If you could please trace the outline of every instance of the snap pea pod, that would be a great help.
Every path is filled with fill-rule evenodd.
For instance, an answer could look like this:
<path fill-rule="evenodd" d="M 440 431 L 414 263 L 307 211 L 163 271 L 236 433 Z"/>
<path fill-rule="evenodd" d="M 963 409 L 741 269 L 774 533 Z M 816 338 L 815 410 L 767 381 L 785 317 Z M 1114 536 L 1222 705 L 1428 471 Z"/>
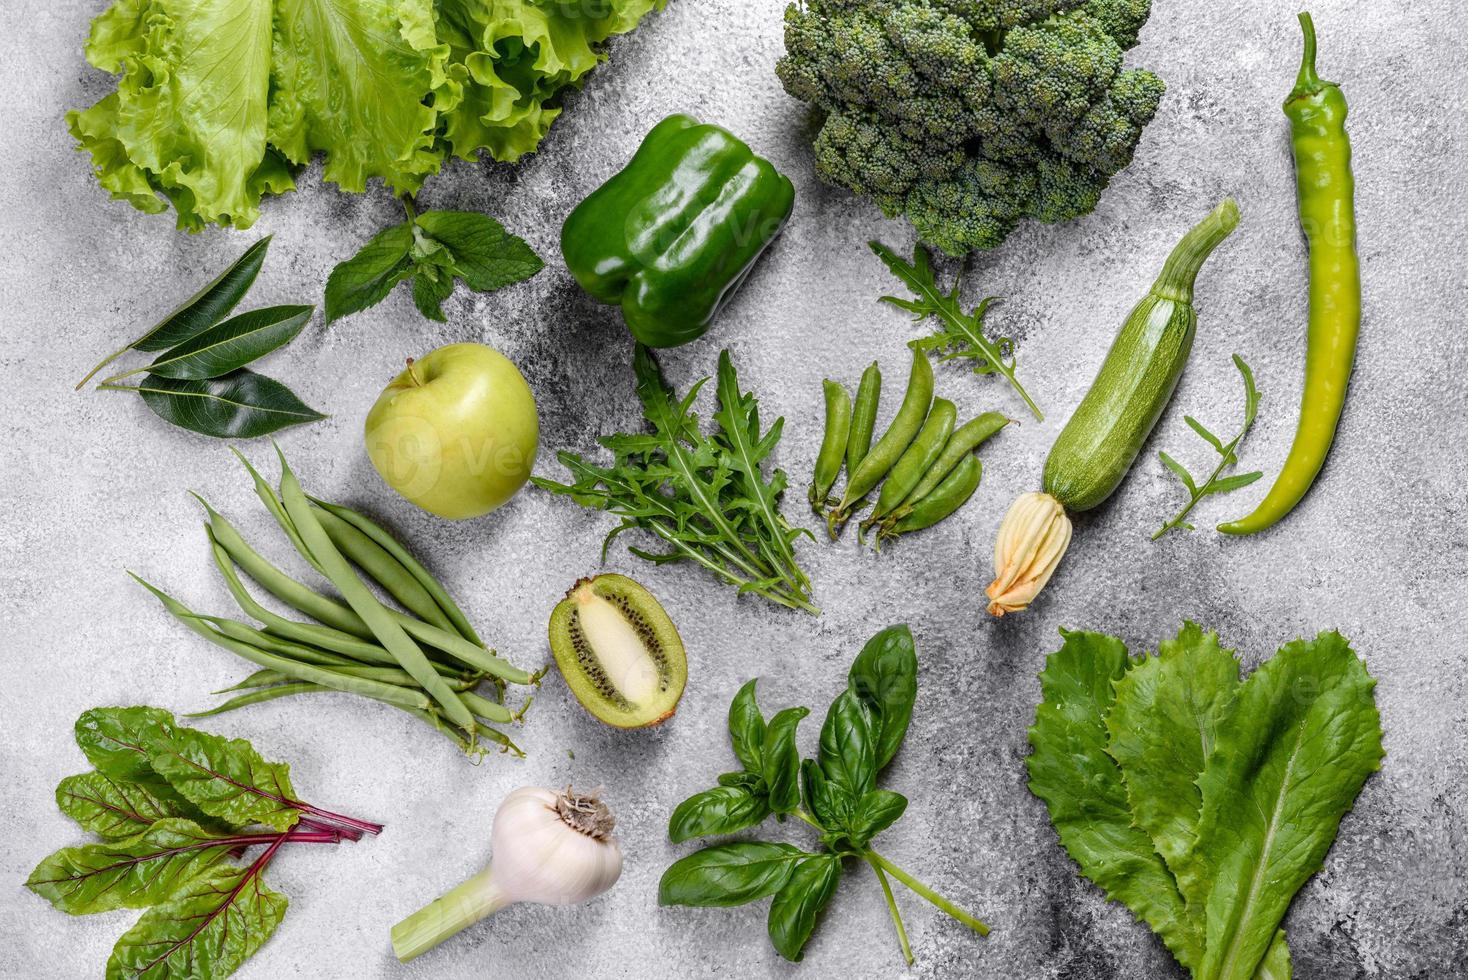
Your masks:
<path fill-rule="evenodd" d="M 890 470 L 917 435 L 928 413 L 933 397 L 933 372 L 926 355 L 920 350 L 914 349 L 908 385 L 902 404 L 888 429 L 850 474 L 842 499 L 834 514 L 836 524 L 843 523 L 868 492 L 873 489 Z"/>
<path fill-rule="evenodd" d="M 870 449 L 880 397 L 881 374 L 878 362 L 873 361 L 863 373 L 859 383 L 853 409 L 849 436 L 846 448 L 846 462 L 848 474 L 854 473 Z"/>
<path fill-rule="evenodd" d="M 839 474 L 847 450 L 852 418 L 852 402 L 849 394 L 842 384 L 826 379 L 823 383 L 826 418 L 823 442 L 819 451 L 808 499 L 813 509 L 818 515 L 829 502 L 829 494 Z"/>
<path fill-rule="evenodd" d="M 313 503 L 354 526 L 390 554 L 429 592 L 462 637 L 478 647 L 486 647 L 460 608 L 433 575 L 385 529 L 366 516 L 350 508 L 311 497 Z"/>
<path fill-rule="evenodd" d="M 455 627 L 426 588 L 404 568 L 398 560 L 360 530 L 328 510 L 313 506 L 313 511 L 332 542 L 344 556 L 363 570 L 406 609 L 424 621 L 453 632 Z"/>
<path fill-rule="evenodd" d="M 973 495 L 981 481 L 982 465 L 977 456 L 969 455 L 931 492 L 916 502 L 905 516 L 891 525 L 890 529 L 884 528 L 883 536 L 892 537 L 929 527 L 954 513 Z"/>
<path fill-rule="evenodd" d="M 970 454 L 1013 420 L 998 412 L 986 412 L 955 429 L 938 458 L 923 476 L 922 480 L 911 491 L 901 505 L 889 514 L 887 520 L 894 524 L 909 514 L 914 504 L 929 494 Z"/>
<path fill-rule="evenodd" d="M 280 495 L 287 514 L 295 525 L 304 544 L 316 558 L 324 572 L 352 609 L 368 626 L 377 639 L 443 710 L 447 719 L 472 736 L 477 725 L 470 711 L 434 670 L 421 649 L 363 583 L 331 541 L 314 513 L 284 455 L 280 453 L 281 476 Z"/>
<path fill-rule="evenodd" d="M 422 691 L 365 679 L 344 676 L 328 668 L 300 663 L 233 639 L 210 627 L 175 599 L 134 574 L 135 579 L 156 597 L 173 617 L 207 640 L 260 666 L 276 670 L 295 679 L 307 681 L 336 690 L 364 694 L 373 698 L 406 707 L 427 708 L 431 703 Z"/>
<path fill-rule="evenodd" d="M 863 528 L 873 525 L 889 514 L 905 501 L 942 453 L 953 431 L 956 420 L 956 407 L 952 402 L 938 397 L 933 402 L 931 410 L 919 433 L 893 467 L 882 487 L 877 503 L 871 515 L 863 524 Z"/>

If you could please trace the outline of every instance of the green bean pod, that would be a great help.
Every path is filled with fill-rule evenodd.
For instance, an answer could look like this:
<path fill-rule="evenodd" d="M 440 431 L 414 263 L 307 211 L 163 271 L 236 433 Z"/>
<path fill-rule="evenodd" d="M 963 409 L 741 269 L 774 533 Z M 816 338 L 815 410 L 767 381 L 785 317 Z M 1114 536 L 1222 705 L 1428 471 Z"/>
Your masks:
<path fill-rule="evenodd" d="M 456 629 L 427 589 L 403 567 L 399 561 L 359 529 L 331 512 L 319 507 L 312 507 L 314 512 L 332 542 L 343 555 L 365 572 L 406 609 L 424 621 L 449 631 Z"/>
<path fill-rule="evenodd" d="M 352 609 L 368 626 L 377 639 L 443 710 L 447 719 L 465 731 L 473 734 L 476 725 L 472 713 L 434 670 L 422 650 L 361 581 L 327 535 L 284 457 L 280 452 L 281 478 L 280 491 L 283 504 L 306 546 L 316 558 L 324 572 Z"/>
<path fill-rule="evenodd" d="M 837 510 L 837 522 L 844 521 L 867 493 L 874 488 L 891 469 L 916 436 L 928 414 L 933 398 L 933 372 L 927 357 L 920 349 L 914 349 L 908 386 L 899 410 L 886 431 L 849 476 L 846 488 Z"/>
<path fill-rule="evenodd" d="M 839 474 L 846 452 L 851 428 L 852 406 L 850 395 L 842 385 L 829 379 L 823 381 L 823 387 L 826 415 L 824 438 L 818 454 L 809 496 L 812 509 L 819 515 L 827 504 L 830 492 Z"/>
<path fill-rule="evenodd" d="M 319 571 L 319 567 L 300 538 L 299 534 L 280 501 L 273 486 L 256 470 L 248 459 L 235 447 L 230 448 L 246 469 L 252 480 L 256 494 L 301 555 L 315 568 Z"/>
<path fill-rule="evenodd" d="M 914 504 L 929 494 L 970 454 L 1013 420 L 998 412 L 986 412 L 954 430 L 941 454 L 900 505 L 888 515 L 887 521 L 894 524 L 909 514 Z"/>
<path fill-rule="evenodd" d="M 289 679 L 283 674 L 272 669 L 260 668 L 241 681 L 231 686 L 210 692 L 214 694 L 222 694 L 265 687 L 283 682 Z"/>
<path fill-rule="evenodd" d="M 515 715 L 506 706 L 490 700 L 472 691 L 467 691 L 460 695 L 461 699 L 475 716 L 489 722 L 500 723 L 509 723 L 515 721 Z"/>
<path fill-rule="evenodd" d="M 958 510 L 973 494 L 979 486 L 982 475 L 982 464 L 976 456 L 969 455 L 931 492 L 916 502 L 905 516 L 883 531 L 884 536 L 893 537 L 932 526 Z"/>
<path fill-rule="evenodd" d="M 486 647 L 461 609 L 434 576 L 383 527 L 358 511 L 311 497 L 315 505 L 330 512 L 355 527 L 395 558 L 433 597 L 451 623 L 464 639 L 479 647 Z"/>
<path fill-rule="evenodd" d="M 894 466 L 883 484 L 875 508 L 863 527 L 869 527 L 888 515 L 910 496 L 925 474 L 936 462 L 950 440 L 956 420 L 956 407 L 952 402 L 942 398 L 936 398 L 921 430 Z"/>
<path fill-rule="evenodd" d="M 855 399 L 846 450 L 846 462 L 848 474 L 854 473 L 870 449 L 879 404 L 881 384 L 881 374 L 878 362 L 874 361 L 862 374 Z"/>
<path fill-rule="evenodd" d="M 230 638 L 253 645 L 279 656 L 305 663 L 318 665 L 348 676 L 365 678 L 403 686 L 416 687 L 416 681 L 401 668 L 364 664 L 309 646 L 288 641 L 235 621 L 212 616 L 197 615 L 193 617 L 211 625 Z M 435 668 L 454 691 L 471 690 L 481 682 L 483 676 L 476 674 L 464 674 L 444 665 L 434 664 Z"/>
<path fill-rule="evenodd" d="M 317 684 L 306 682 L 291 682 L 248 692 L 231 698 L 209 710 L 189 713 L 183 716 L 190 718 L 201 718 L 214 716 L 255 704 L 263 703 L 284 697 L 313 692 L 330 691 L 331 689 Z"/>

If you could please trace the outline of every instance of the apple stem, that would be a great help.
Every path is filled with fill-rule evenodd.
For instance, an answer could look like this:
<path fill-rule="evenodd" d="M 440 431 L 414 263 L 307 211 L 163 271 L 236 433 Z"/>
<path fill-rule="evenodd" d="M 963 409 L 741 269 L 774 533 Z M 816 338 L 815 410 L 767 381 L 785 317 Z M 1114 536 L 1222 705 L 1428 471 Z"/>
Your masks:
<path fill-rule="evenodd" d="M 410 357 L 406 359 L 406 367 L 407 373 L 415 386 L 421 387 L 423 383 L 414 370 L 414 359 Z"/>

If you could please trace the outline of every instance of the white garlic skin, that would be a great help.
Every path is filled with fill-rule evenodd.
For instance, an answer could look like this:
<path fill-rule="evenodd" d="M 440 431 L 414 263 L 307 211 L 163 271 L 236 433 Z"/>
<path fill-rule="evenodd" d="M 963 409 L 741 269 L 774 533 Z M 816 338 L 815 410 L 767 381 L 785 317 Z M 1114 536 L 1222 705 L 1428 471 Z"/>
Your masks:
<path fill-rule="evenodd" d="M 608 890 L 620 877 L 623 860 L 619 843 L 608 833 L 600 837 L 571 826 L 557 808 L 564 794 L 540 787 L 523 787 L 507 795 L 495 814 L 492 833 L 492 881 L 509 901 L 557 905 L 580 904 Z"/>

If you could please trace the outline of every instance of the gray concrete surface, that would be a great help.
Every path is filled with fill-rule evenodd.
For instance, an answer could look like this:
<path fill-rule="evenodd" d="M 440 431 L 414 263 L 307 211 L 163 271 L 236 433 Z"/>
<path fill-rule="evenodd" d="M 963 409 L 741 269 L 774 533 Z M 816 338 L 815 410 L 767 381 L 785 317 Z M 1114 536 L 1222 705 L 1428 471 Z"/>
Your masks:
<path fill-rule="evenodd" d="M 1291 638 L 1334 627 L 1351 637 L 1377 677 L 1388 755 L 1287 921 L 1301 979 L 1468 976 L 1468 684 L 1463 666 L 1468 343 L 1463 333 L 1465 13 L 1449 0 L 1320 2 L 1323 74 L 1343 81 L 1352 104 L 1367 312 L 1350 406 L 1322 483 L 1286 525 L 1250 541 L 1223 540 L 1209 529 L 1153 543 L 1146 536 L 1180 501 L 1154 454 L 1163 446 L 1199 467 L 1209 454 L 1182 424 L 1184 412 L 1229 431 L 1240 409 L 1231 352 L 1253 364 L 1266 400 L 1243 463 L 1274 473 L 1289 443 L 1301 381 L 1304 274 L 1281 101 L 1298 62 L 1294 7 L 1260 0 L 1229 4 L 1161 0 L 1132 58 L 1166 77 L 1170 91 L 1136 158 L 1091 217 L 1060 227 L 1028 226 L 974 265 L 970 291 L 1003 295 L 991 325 L 1020 337 L 1022 375 L 1050 418 L 1006 433 L 985 451 L 985 485 L 957 519 L 874 556 L 847 541 L 800 545 L 825 613 L 818 619 L 769 607 L 681 567 L 649 567 L 614 546 L 607 568 L 634 574 L 660 595 L 689 645 L 690 682 L 677 717 L 655 732 L 617 733 L 591 720 L 552 678 L 522 732 L 529 759 L 470 766 L 444 741 L 385 708 L 343 696 L 260 706 L 208 724 L 289 762 L 308 799 L 388 824 L 380 840 L 283 854 L 269 874 L 292 907 L 275 937 L 241 977 L 890 977 L 904 973 L 875 881 L 854 867 L 798 969 L 776 958 L 764 937 L 764 910 L 658 910 L 657 877 L 681 853 L 663 835 L 669 808 L 729 765 L 723 713 L 739 683 L 758 674 L 765 707 L 828 702 L 863 639 L 890 622 L 910 622 L 920 644 L 921 686 L 912 735 L 884 782 L 914 802 L 885 845 L 891 856 L 994 925 L 986 941 L 901 893 L 921 977 L 1118 978 L 1181 976 L 1158 941 L 1075 873 L 1022 771 L 1040 664 L 1064 625 L 1110 631 L 1146 648 L 1190 617 L 1219 630 L 1251 666 Z M 81 41 L 102 0 L 30 1 L 0 12 L 0 187 L 4 187 L 0 413 L 6 444 L 0 535 L 5 664 L 0 815 L 0 975 L 62 978 L 97 975 L 134 912 L 69 919 L 19 886 L 38 858 L 81 837 L 51 803 L 57 779 L 84 766 L 69 737 L 73 719 L 90 705 L 145 702 L 190 711 L 246 672 L 242 664 L 186 635 L 122 574 L 135 568 L 211 610 L 230 606 L 209 565 L 187 489 L 201 490 L 257 537 L 270 529 L 225 446 L 166 427 L 129 397 L 70 390 L 87 366 L 236 254 L 255 233 L 177 234 L 170 222 L 106 200 L 63 129 L 63 111 L 101 97 L 110 81 L 82 63 Z M 771 74 L 780 49 L 781 0 L 676 0 L 620 44 L 536 155 L 517 167 L 455 164 L 422 195 L 430 206 L 487 209 L 531 241 L 549 263 L 537 279 L 490 297 L 456 294 L 443 326 L 422 321 L 402 290 L 371 312 L 307 333 L 269 366 L 332 418 L 281 439 L 310 489 L 386 516 L 430 561 L 501 650 L 523 665 L 546 663 L 545 618 L 567 585 L 596 568 L 607 519 L 531 490 L 489 519 L 450 525 L 413 510 L 379 483 L 360 446 L 363 415 L 403 358 L 454 340 L 483 340 L 516 360 L 537 393 L 544 423 L 542 473 L 558 474 L 551 452 L 636 423 L 627 338 L 612 314 L 581 295 L 557 259 L 556 230 L 569 209 L 627 157 L 649 125 L 669 111 L 690 111 L 738 130 L 798 183 L 795 221 L 712 335 L 663 358 L 681 388 L 729 348 L 767 415 L 788 419 L 779 459 L 797 484 L 786 511 L 797 519 L 820 433 L 820 378 L 854 379 L 874 356 L 897 379 L 913 326 L 873 301 L 893 284 L 862 243 L 874 236 L 906 246 L 911 232 L 813 180 L 802 112 Z M 1174 405 L 1138 467 L 1108 507 L 1081 520 L 1062 573 L 1030 614 L 992 622 L 980 609 L 994 527 L 1012 495 L 1036 486 L 1045 449 L 1083 392 L 1116 328 L 1178 235 L 1225 193 L 1238 197 L 1245 221 L 1201 277 L 1199 339 Z M 583 909 L 516 907 L 403 969 L 390 957 L 388 926 L 486 862 L 492 808 L 515 785 L 603 784 L 620 817 L 628 870 L 615 890 Z M 252 302 L 317 302 L 328 270 L 397 213 L 384 191 L 344 197 L 308 173 L 299 192 L 268 203 L 256 230 L 276 237 Z M 997 382 L 942 368 L 939 389 L 967 412 L 1022 409 Z M 1264 484 L 1199 507 L 1201 526 L 1239 514 L 1263 493 Z"/>

